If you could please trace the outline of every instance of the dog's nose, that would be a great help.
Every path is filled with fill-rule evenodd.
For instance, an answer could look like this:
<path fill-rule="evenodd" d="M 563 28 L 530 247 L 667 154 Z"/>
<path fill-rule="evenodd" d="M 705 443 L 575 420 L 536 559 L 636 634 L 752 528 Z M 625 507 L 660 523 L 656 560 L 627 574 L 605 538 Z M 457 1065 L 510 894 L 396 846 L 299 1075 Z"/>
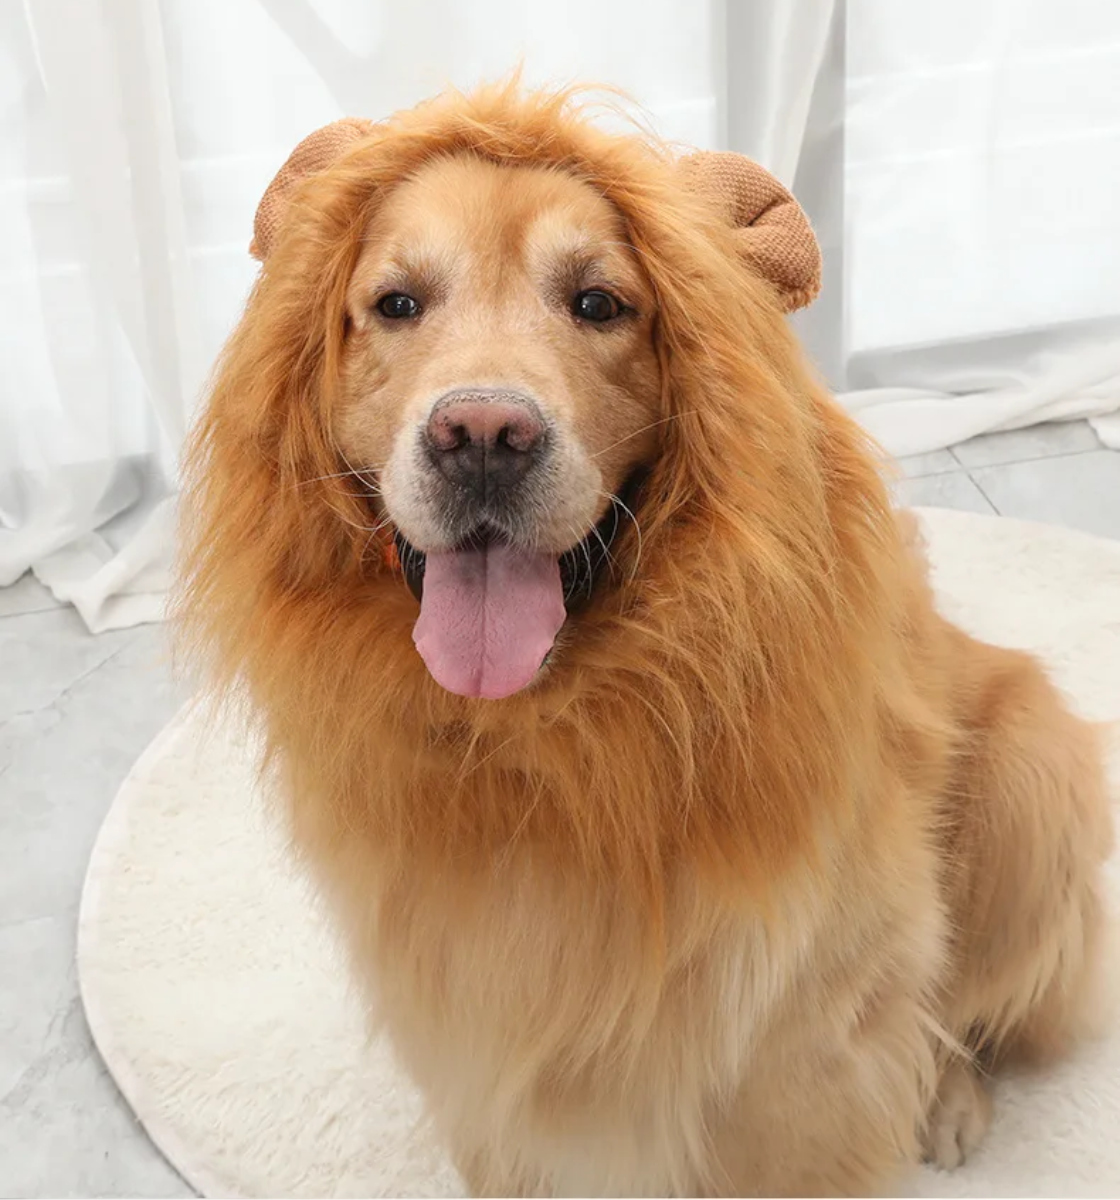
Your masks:
<path fill-rule="evenodd" d="M 456 484 L 486 494 L 495 489 L 507 488 L 520 481 L 539 458 L 545 441 L 546 427 L 538 409 L 530 399 L 515 393 L 454 393 L 439 402 L 432 411 L 427 428 L 427 442 L 433 462 L 445 477 Z"/>

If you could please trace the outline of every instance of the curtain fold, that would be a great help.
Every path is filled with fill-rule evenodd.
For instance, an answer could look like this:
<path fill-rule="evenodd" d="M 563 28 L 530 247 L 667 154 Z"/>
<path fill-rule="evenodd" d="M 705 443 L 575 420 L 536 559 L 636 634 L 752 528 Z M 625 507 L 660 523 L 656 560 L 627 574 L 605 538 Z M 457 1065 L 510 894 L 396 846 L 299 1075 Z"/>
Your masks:
<path fill-rule="evenodd" d="M 893 454 L 930 450 L 994 428 L 1089 415 L 1105 442 L 1120 448 L 1120 220 L 1109 183 L 1120 171 L 1120 8 L 1107 0 L 1073 0 L 1058 13 L 1046 0 L 816 0 L 570 0 L 565 6 L 506 0 L 427 0 L 422 6 L 360 0 L 23 0 L 0 8 L 0 587 L 30 569 L 95 630 L 161 618 L 173 545 L 177 458 L 210 365 L 239 312 L 256 267 L 245 253 L 255 204 L 276 167 L 305 133 L 346 113 L 378 118 L 447 86 L 502 76 L 520 59 L 528 82 L 608 81 L 630 92 L 660 134 L 677 142 L 749 153 L 794 187 L 815 224 L 826 256 L 823 298 L 796 321 L 809 351 L 841 399 Z"/>
<path fill-rule="evenodd" d="M 843 0 L 801 0 L 796 4 L 766 3 L 744 4 L 729 0 L 726 6 L 726 127 L 727 147 L 761 161 L 786 186 L 793 186 L 805 145 L 814 93 L 826 62 L 830 40 L 837 32 L 843 38 Z"/>
<path fill-rule="evenodd" d="M 4 217 L 13 213 L 24 237 L 3 267 L 4 357 L 15 361 L 4 381 L 5 446 L 0 465 L 0 583 L 10 583 L 30 567 L 59 599 L 73 603 L 93 631 L 160 618 L 168 580 L 171 541 L 167 498 L 174 489 L 176 460 L 186 426 L 188 397 L 199 388 L 201 363 L 189 298 L 191 290 L 159 8 L 148 4 L 71 5 L 57 0 L 25 0 L 23 28 L 5 28 L 4 48 L 22 86 L 26 105 L 14 132 L 23 138 L 24 160 L 4 163 Z"/>
<path fill-rule="evenodd" d="M 1120 169 L 1120 7 L 1109 0 L 981 0 L 942 0 L 935 6 L 896 0 L 848 0 L 845 123 L 845 374 L 834 382 L 853 412 L 896 455 L 934 450 L 980 433 L 1046 421 L 1088 417 L 1105 443 L 1120 449 L 1115 420 L 1105 416 L 1120 407 L 1120 211 L 1113 198 Z"/>

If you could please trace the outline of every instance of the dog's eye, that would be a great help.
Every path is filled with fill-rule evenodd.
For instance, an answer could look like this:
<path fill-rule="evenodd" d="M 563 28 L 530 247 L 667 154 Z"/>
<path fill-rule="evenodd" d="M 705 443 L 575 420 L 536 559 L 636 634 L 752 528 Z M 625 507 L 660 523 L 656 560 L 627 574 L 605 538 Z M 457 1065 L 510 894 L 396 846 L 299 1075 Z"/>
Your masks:
<path fill-rule="evenodd" d="M 379 300 L 376 306 L 382 316 L 392 319 L 405 319 L 417 317 L 421 312 L 421 307 L 418 301 L 406 294 L 398 292 L 393 292 L 386 295 Z"/>
<path fill-rule="evenodd" d="M 573 301 L 571 310 L 574 316 L 580 319 L 597 323 L 603 323 L 614 319 L 619 316 L 622 307 L 619 301 L 609 293 L 601 290 L 592 289 L 578 293 Z"/>

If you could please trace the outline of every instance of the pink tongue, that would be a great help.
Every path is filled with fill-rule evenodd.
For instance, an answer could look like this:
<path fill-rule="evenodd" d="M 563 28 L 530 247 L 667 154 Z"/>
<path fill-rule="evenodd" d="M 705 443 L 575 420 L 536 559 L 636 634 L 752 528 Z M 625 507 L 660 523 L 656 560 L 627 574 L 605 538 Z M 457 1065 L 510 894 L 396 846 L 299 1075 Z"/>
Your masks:
<path fill-rule="evenodd" d="M 532 681 L 564 621 L 565 614 L 558 560 L 554 555 L 532 553 L 495 543 L 484 549 L 431 553 L 426 558 L 420 616 L 414 628 L 413 639 L 433 678 L 448 691 L 465 696 L 499 700 L 521 690 Z"/>

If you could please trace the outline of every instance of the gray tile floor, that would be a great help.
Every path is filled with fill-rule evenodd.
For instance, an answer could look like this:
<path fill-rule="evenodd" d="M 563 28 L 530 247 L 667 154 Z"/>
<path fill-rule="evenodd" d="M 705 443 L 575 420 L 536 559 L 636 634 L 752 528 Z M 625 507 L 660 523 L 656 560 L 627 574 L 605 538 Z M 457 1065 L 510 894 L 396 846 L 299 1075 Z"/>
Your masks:
<path fill-rule="evenodd" d="M 979 437 L 951 449 L 900 460 L 903 477 L 893 488 L 899 504 L 947 507 L 1065 525 L 1102 536 L 1120 538 L 1120 453 L 1104 449 L 1087 423 L 1077 421 Z"/>
<path fill-rule="evenodd" d="M 86 860 L 102 816 L 132 762 L 184 699 L 168 668 L 161 629 L 150 627 L 91 637 L 71 609 L 60 609 L 31 579 L 0 591 L 0 1196 L 189 1196 L 191 1192 L 151 1146 L 109 1079 L 92 1047 L 78 995 L 74 957 L 75 917 Z M 938 505 L 1059 523 L 1120 539 L 1120 454 L 1103 450 L 1087 425 L 1079 423 L 983 437 L 947 451 L 906 460 L 894 492 L 901 504 Z"/>
<path fill-rule="evenodd" d="M 104 813 L 133 761 L 175 711 L 182 698 L 170 675 L 163 651 L 163 631 L 153 626 L 90 637 L 73 609 L 58 609 L 33 586 L 23 582 L 21 607 L 40 610 L 0 617 L 0 1196 L 188 1196 L 193 1194 L 146 1139 L 92 1048 L 79 997 L 74 959 L 77 905 L 88 855 Z M 9 613 L 17 599 L 0 591 Z"/>

